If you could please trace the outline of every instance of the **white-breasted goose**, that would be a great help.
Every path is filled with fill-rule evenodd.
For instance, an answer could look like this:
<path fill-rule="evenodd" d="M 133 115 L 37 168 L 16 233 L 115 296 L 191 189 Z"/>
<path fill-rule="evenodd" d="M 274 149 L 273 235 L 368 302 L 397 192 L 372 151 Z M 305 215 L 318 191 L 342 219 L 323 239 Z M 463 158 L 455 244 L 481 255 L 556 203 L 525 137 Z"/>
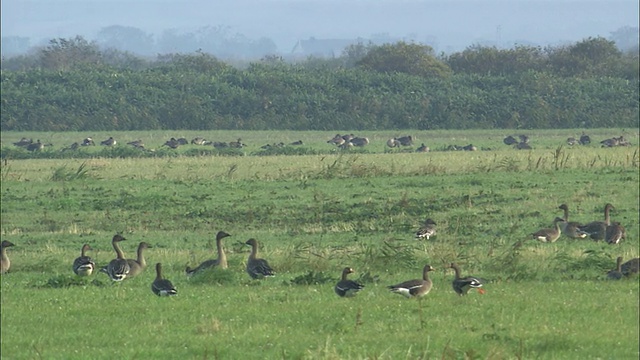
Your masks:
<path fill-rule="evenodd" d="M 620 269 L 623 275 L 627 276 L 631 276 L 639 273 L 640 267 L 640 258 L 634 258 L 622 264 Z"/>
<path fill-rule="evenodd" d="M 341 297 L 352 297 L 356 295 L 356 293 L 363 289 L 364 285 L 352 280 L 347 279 L 348 274 L 350 274 L 354 272 L 353 268 L 349 267 L 345 267 L 342 272 L 342 276 L 340 281 L 335 285 L 334 289 L 337 295 Z"/>
<path fill-rule="evenodd" d="M 619 244 L 626 236 L 626 232 L 624 227 L 618 222 L 612 222 L 611 225 L 607 226 L 605 233 L 605 241 L 609 244 Z"/>
<path fill-rule="evenodd" d="M 570 238 L 575 239 L 583 239 L 589 235 L 578 228 L 583 225 L 577 222 L 569 221 L 569 212 L 567 204 L 561 204 L 558 208 L 563 210 L 563 220 L 560 224 L 562 234 Z"/>
<path fill-rule="evenodd" d="M 112 239 L 112 245 L 116 253 L 116 258 L 110 261 L 106 268 L 106 272 L 110 279 L 114 281 L 121 281 L 125 279 L 128 275 L 130 271 L 130 267 L 118 243 L 122 241 L 126 240 L 122 235 L 116 234 Z"/>
<path fill-rule="evenodd" d="M 109 146 L 113 146 L 117 144 L 117 142 L 113 137 L 109 137 L 109 138 L 103 141 L 101 141 L 101 145 Z"/>
<path fill-rule="evenodd" d="M 216 236 L 216 243 L 218 258 L 216 259 L 210 259 L 203 262 L 197 267 L 193 269 L 187 266 L 185 271 L 188 276 L 190 276 L 203 270 L 217 266 L 222 269 L 227 269 L 228 265 L 226 255 L 223 248 L 222 243 L 222 239 L 231 235 L 223 231 L 219 231 Z"/>
<path fill-rule="evenodd" d="M 560 237 L 561 233 L 560 223 L 564 221 L 561 217 L 556 217 L 554 220 L 554 228 L 544 228 L 537 231 L 531 234 L 532 238 L 538 240 L 542 242 L 554 242 Z"/>
<path fill-rule="evenodd" d="M 6 250 L 9 246 L 10 247 L 14 246 L 14 244 L 6 240 L 0 244 L 0 251 L 1 255 L 0 262 L 0 273 L 3 274 L 9 271 L 11 263 L 9 258 L 7 255 Z"/>
<path fill-rule="evenodd" d="M 607 275 L 608 279 L 613 280 L 618 280 L 622 278 L 623 276 L 621 269 L 621 267 L 623 259 L 622 257 L 618 257 L 616 260 L 616 268 L 608 272 Z"/>
<path fill-rule="evenodd" d="M 427 238 L 425 239 L 429 240 L 431 236 L 435 236 L 436 234 L 436 224 L 431 218 L 427 218 L 429 219 L 426 219 L 423 227 L 422 227 L 416 232 L 415 237 L 418 239 Z"/>
<path fill-rule="evenodd" d="M 151 286 L 153 293 L 159 296 L 168 296 L 177 295 L 177 290 L 169 280 L 163 278 L 162 273 L 162 267 L 161 263 L 156 263 L 156 277 Z"/>
<path fill-rule="evenodd" d="M 421 146 L 416 149 L 416 152 L 429 152 L 430 150 L 430 148 L 423 143 L 422 142 Z"/>
<path fill-rule="evenodd" d="M 614 205 L 607 203 L 604 209 L 604 221 L 595 221 L 591 222 L 579 227 L 579 230 L 589 234 L 589 237 L 595 241 L 604 240 L 606 235 L 606 229 L 610 224 L 610 210 L 615 209 Z"/>
<path fill-rule="evenodd" d="M 248 258 L 246 269 L 247 272 L 252 278 L 257 279 L 259 278 L 275 276 L 275 272 L 274 271 L 265 259 L 257 258 L 258 246 L 258 242 L 252 238 L 248 240 L 247 239 L 246 244 L 251 246 L 252 249 Z"/>
<path fill-rule="evenodd" d="M 134 277 L 140 274 L 145 270 L 147 266 L 143 252 L 152 246 L 145 242 L 140 242 L 137 251 L 137 259 L 126 259 L 127 262 L 130 268 L 130 271 L 127 277 Z"/>
<path fill-rule="evenodd" d="M 395 293 L 400 294 L 408 298 L 415 297 L 421 297 L 429 293 L 432 287 L 432 282 L 428 275 L 429 272 L 435 269 L 429 265 L 425 265 L 423 269 L 423 275 L 422 279 L 416 279 L 407 281 L 394 285 L 388 286 L 391 292 Z"/>
<path fill-rule="evenodd" d="M 81 276 L 88 276 L 92 274 L 96 267 L 95 263 L 91 257 L 86 255 L 87 250 L 92 250 L 89 244 L 84 244 L 81 249 L 81 255 L 75 259 L 72 268 L 75 274 Z"/>
<path fill-rule="evenodd" d="M 486 292 L 482 289 L 483 283 L 482 279 L 473 276 L 469 276 L 462 278 L 460 274 L 461 272 L 459 266 L 455 263 L 451 263 L 450 268 L 454 270 L 455 274 L 455 278 L 452 283 L 452 287 L 457 294 L 461 296 L 466 295 L 471 288 L 476 288 L 480 294 L 484 294 Z"/>

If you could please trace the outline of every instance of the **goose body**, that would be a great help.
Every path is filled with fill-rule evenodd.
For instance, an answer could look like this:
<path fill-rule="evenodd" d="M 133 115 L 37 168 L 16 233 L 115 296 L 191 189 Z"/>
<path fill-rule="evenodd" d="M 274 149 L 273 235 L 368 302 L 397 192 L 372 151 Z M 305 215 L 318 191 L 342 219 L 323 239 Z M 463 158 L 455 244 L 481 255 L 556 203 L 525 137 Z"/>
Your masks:
<path fill-rule="evenodd" d="M 482 289 L 483 281 L 479 278 L 471 276 L 466 277 L 462 278 L 460 275 L 460 269 L 458 265 L 454 263 L 451 263 L 450 266 L 455 272 L 455 278 L 452 283 L 452 287 L 457 294 L 461 296 L 466 295 L 471 288 L 476 288 L 480 294 L 484 294 L 484 289 Z"/>
<path fill-rule="evenodd" d="M 335 285 L 334 289 L 337 295 L 341 297 L 352 297 L 354 296 L 365 287 L 363 285 L 355 281 L 347 279 L 348 274 L 350 274 L 354 272 L 353 268 L 345 267 L 342 272 L 342 276 L 340 281 Z"/>
<path fill-rule="evenodd" d="M 1 255 L 0 262 L 0 273 L 3 274 L 9 271 L 11 263 L 9 258 L 7 255 L 6 251 L 8 247 L 10 247 L 14 246 L 14 244 L 10 242 L 5 240 L 0 245 L 0 251 Z"/>
<path fill-rule="evenodd" d="M 623 259 L 622 257 L 618 257 L 616 260 L 616 268 L 608 272 L 607 275 L 608 279 L 613 280 L 618 280 L 622 278 L 623 276 L 621 268 L 622 263 Z"/>
<path fill-rule="evenodd" d="M 226 255 L 223 248 L 222 243 L 222 239 L 231 235 L 223 231 L 219 231 L 216 236 L 216 245 L 217 249 L 218 257 L 217 259 L 210 259 L 203 262 L 197 267 L 193 269 L 187 266 L 185 271 L 188 276 L 190 276 L 199 272 L 206 269 L 217 266 L 222 269 L 227 269 L 228 265 Z"/>
<path fill-rule="evenodd" d="M 616 208 L 611 204 L 609 203 L 605 205 L 604 212 L 604 221 L 594 221 L 586 224 L 579 227 L 579 230 L 583 232 L 588 234 L 590 238 L 596 241 L 604 240 L 606 236 L 606 229 L 610 224 L 610 210 Z"/>
<path fill-rule="evenodd" d="M 81 276 L 88 276 L 92 274 L 96 267 L 95 263 L 92 258 L 86 255 L 87 250 L 93 250 L 88 244 L 84 244 L 81 249 L 81 255 L 75 259 L 72 268 L 75 274 Z"/>
<path fill-rule="evenodd" d="M 421 146 L 416 149 L 416 152 L 429 152 L 430 150 L 430 148 L 423 143 L 422 142 Z"/>
<path fill-rule="evenodd" d="M 117 144 L 117 142 L 113 137 L 109 137 L 107 140 L 101 141 L 101 145 L 109 146 L 113 146 Z"/>
<path fill-rule="evenodd" d="M 128 275 L 130 271 L 130 267 L 129 264 L 125 258 L 123 253 L 119 246 L 119 242 L 126 240 L 122 235 L 116 234 L 112 240 L 112 245 L 116 253 L 116 258 L 110 261 L 105 270 L 110 279 L 114 281 L 121 281 L 125 279 Z"/>
<path fill-rule="evenodd" d="M 252 278 L 257 279 L 259 278 L 275 276 L 275 273 L 271 267 L 265 259 L 257 258 L 258 245 L 256 240 L 252 238 L 252 239 L 247 240 L 246 244 L 251 246 L 252 249 L 247 262 L 246 271 Z"/>
<path fill-rule="evenodd" d="M 161 263 L 156 263 L 156 277 L 151 286 L 153 293 L 159 296 L 170 296 L 177 295 L 177 290 L 169 280 L 163 278 L 162 273 L 162 267 Z"/>
<path fill-rule="evenodd" d="M 142 273 L 146 269 L 147 265 L 144 256 L 143 252 L 147 249 L 152 247 L 148 243 L 144 242 L 140 242 L 137 251 L 137 259 L 126 259 L 130 269 L 129 273 L 126 277 L 134 277 Z"/>
<path fill-rule="evenodd" d="M 622 264 L 620 270 L 624 276 L 631 276 L 639 273 L 640 267 L 640 258 L 634 258 Z M 622 262 L 622 258 L 620 258 L 621 260 Z"/>
<path fill-rule="evenodd" d="M 613 222 L 608 226 L 606 227 L 605 236 L 605 241 L 609 244 L 618 244 L 624 239 L 626 235 L 624 227 L 618 222 Z"/>
<path fill-rule="evenodd" d="M 559 223 L 563 221 L 563 218 L 556 217 L 554 220 L 554 228 L 544 228 L 539 230 L 531 235 L 533 238 L 542 242 L 554 242 L 561 236 L 561 231 Z"/>
<path fill-rule="evenodd" d="M 567 204 L 561 204 L 558 209 L 562 209 L 564 213 L 563 220 L 560 224 L 562 234 L 570 238 L 575 239 L 581 239 L 585 238 L 589 235 L 579 229 L 581 225 L 580 223 L 576 222 L 569 221 L 569 212 Z"/>
<path fill-rule="evenodd" d="M 423 227 L 418 230 L 414 236 L 418 239 L 426 238 L 428 240 L 429 240 L 431 236 L 435 236 L 436 234 L 436 224 L 432 219 L 428 218 L 425 222 Z"/>
<path fill-rule="evenodd" d="M 422 279 L 418 279 L 410 280 L 394 285 L 388 286 L 391 292 L 402 295 L 408 298 L 416 297 L 417 298 L 424 296 L 429 293 L 432 287 L 432 282 L 427 273 L 435 269 L 429 265 L 426 265 L 423 269 L 423 275 Z"/>

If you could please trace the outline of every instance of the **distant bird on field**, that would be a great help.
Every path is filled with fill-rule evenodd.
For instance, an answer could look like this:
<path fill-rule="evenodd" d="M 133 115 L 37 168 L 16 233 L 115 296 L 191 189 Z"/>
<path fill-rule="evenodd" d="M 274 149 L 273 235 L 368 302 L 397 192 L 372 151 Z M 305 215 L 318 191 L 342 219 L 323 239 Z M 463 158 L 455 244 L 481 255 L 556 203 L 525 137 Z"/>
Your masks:
<path fill-rule="evenodd" d="M 156 263 L 156 277 L 151 286 L 153 293 L 161 297 L 166 296 L 170 296 L 177 295 L 177 290 L 169 280 L 163 278 L 162 273 L 162 267 L 161 263 Z"/>
<path fill-rule="evenodd" d="M 82 143 L 79 145 L 84 146 L 94 146 L 95 144 L 94 140 L 90 137 L 86 137 L 88 138 L 83 139 Z"/>
<path fill-rule="evenodd" d="M 503 143 L 507 145 L 514 145 L 518 143 L 518 142 L 513 136 L 509 135 L 503 139 Z"/>
<path fill-rule="evenodd" d="M 399 294 L 404 296 L 408 298 L 418 298 L 424 296 L 429 293 L 432 287 L 432 282 L 428 274 L 429 272 L 435 269 L 429 265 L 425 265 L 423 269 L 423 274 L 422 279 L 418 279 L 410 280 L 394 285 L 388 286 L 391 292 Z"/>
<path fill-rule="evenodd" d="M 38 138 L 37 142 L 27 145 L 26 148 L 29 151 L 39 151 L 43 149 L 44 147 L 44 145 Z"/>
<path fill-rule="evenodd" d="M 257 258 L 258 246 L 258 242 L 252 238 L 247 240 L 246 244 L 251 246 L 252 249 L 247 262 L 246 271 L 252 278 L 257 279 L 267 277 L 275 276 L 275 273 L 271 267 L 265 259 Z"/>
<path fill-rule="evenodd" d="M 140 242 L 137 251 L 137 259 L 126 259 L 129 266 L 130 270 L 127 276 L 128 278 L 134 277 L 142 273 L 146 269 L 147 265 L 143 252 L 152 246 L 145 242 Z"/>
<path fill-rule="evenodd" d="M 431 237 L 436 235 L 436 226 L 437 224 L 431 218 L 427 218 L 429 219 L 426 219 L 423 226 L 415 233 L 415 237 L 418 239 L 426 238 L 428 241 Z"/>
<path fill-rule="evenodd" d="M 583 239 L 589 235 L 578 228 L 583 225 L 577 222 L 569 222 L 569 210 L 567 204 L 560 204 L 559 209 L 563 210 L 564 215 L 563 216 L 563 220 L 560 224 L 562 234 L 570 238 L 575 239 Z"/>
<path fill-rule="evenodd" d="M 606 227 L 605 234 L 605 241 L 609 244 L 619 244 L 626 236 L 626 232 L 624 227 L 618 222 L 613 222 L 608 226 Z"/>
<path fill-rule="evenodd" d="M 93 249 L 88 244 L 84 244 L 81 249 L 81 255 L 75 259 L 72 268 L 75 274 L 81 276 L 88 276 L 92 274 L 95 269 L 96 265 L 92 258 L 86 254 L 86 252 Z"/>
<path fill-rule="evenodd" d="M 416 149 L 416 152 L 429 152 L 430 150 L 429 146 L 428 148 L 423 142 L 421 145 L 421 146 Z"/>
<path fill-rule="evenodd" d="M 132 146 L 136 148 L 144 149 L 145 146 L 143 141 L 139 139 L 138 140 L 132 141 L 127 143 L 127 144 Z"/>
<path fill-rule="evenodd" d="M 110 146 L 114 146 L 118 143 L 117 142 L 113 137 L 109 137 L 109 138 L 101 142 L 101 145 Z"/>
<path fill-rule="evenodd" d="M 206 141 L 205 138 L 201 137 L 196 137 L 191 140 L 191 144 L 198 145 L 204 145 Z"/>
<path fill-rule="evenodd" d="M 613 280 L 618 280 L 622 278 L 623 276 L 621 268 L 622 263 L 623 259 L 622 257 L 618 257 L 616 260 L 616 268 L 608 272 L 607 275 L 608 279 Z"/>
<path fill-rule="evenodd" d="M 105 270 L 110 279 L 114 281 L 121 281 L 125 279 L 128 275 L 130 271 L 130 267 L 118 243 L 127 239 L 117 233 L 112 239 L 112 245 L 116 253 L 116 258 L 110 261 Z"/>
<path fill-rule="evenodd" d="M 452 283 L 452 287 L 457 294 L 461 296 L 466 295 L 471 288 L 477 289 L 480 294 L 484 294 L 485 292 L 483 288 L 482 290 L 483 282 L 480 278 L 470 276 L 462 278 L 460 275 L 460 269 L 458 265 L 454 263 L 450 263 L 450 268 L 454 270 L 455 274 L 455 278 Z"/>
<path fill-rule="evenodd" d="M 177 149 L 180 145 L 180 144 L 177 139 L 176 139 L 172 137 L 162 145 L 165 146 L 169 147 L 173 149 Z"/>
<path fill-rule="evenodd" d="M 222 244 L 222 239 L 231 235 L 223 231 L 219 231 L 216 236 L 216 244 L 218 257 L 215 259 L 210 259 L 203 262 L 197 267 L 193 269 L 188 266 L 186 267 L 185 271 L 188 276 L 194 275 L 195 274 L 206 269 L 214 267 L 218 267 L 222 269 L 227 269 L 228 265 L 227 260 Z"/>
<path fill-rule="evenodd" d="M 20 147 L 25 147 L 33 143 L 33 141 L 32 139 L 23 137 L 20 141 L 16 142 L 13 143 L 13 145 Z"/>
<path fill-rule="evenodd" d="M 554 228 L 544 228 L 537 231 L 530 235 L 533 237 L 533 238 L 542 242 L 555 242 L 561 236 L 560 222 L 565 221 L 561 218 L 557 216 L 554 220 Z"/>
<path fill-rule="evenodd" d="M 610 216 L 610 210 L 615 209 L 613 205 L 607 202 L 604 209 L 604 221 L 594 221 L 586 224 L 579 227 L 579 230 L 588 234 L 589 234 L 590 238 L 596 241 L 604 240 L 606 236 L 606 230 L 609 225 L 611 225 Z"/>
<path fill-rule="evenodd" d="M 345 267 L 342 272 L 341 280 L 336 284 L 334 289 L 337 295 L 344 297 L 352 297 L 356 295 L 356 293 L 363 289 L 365 287 L 359 283 L 352 280 L 347 279 L 348 274 L 350 274 L 354 272 L 353 268 Z"/>
<path fill-rule="evenodd" d="M 591 140 L 589 135 L 587 135 L 583 132 L 579 140 L 579 143 L 582 145 L 587 145 L 591 143 Z"/>
<path fill-rule="evenodd" d="M 299 141 L 295 141 L 289 144 L 290 145 L 294 146 L 298 146 L 303 145 L 303 141 L 301 140 L 297 140 Z"/>
<path fill-rule="evenodd" d="M 638 274 L 640 269 L 640 258 L 634 258 L 622 264 L 620 269 L 623 275 L 628 276 L 630 276 Z"/>
<path fill-rule="evenodd" d="M 6 240 L 4 240 L 0 245 L 0 256 L 1 254 L 0 263 L 0 274 L 3 274 L 8 272 L 10 268 L 11 264 L 9 257 L 7 255 L 7 248 L 10 247 L 14 246 L 14 244 Z"/>

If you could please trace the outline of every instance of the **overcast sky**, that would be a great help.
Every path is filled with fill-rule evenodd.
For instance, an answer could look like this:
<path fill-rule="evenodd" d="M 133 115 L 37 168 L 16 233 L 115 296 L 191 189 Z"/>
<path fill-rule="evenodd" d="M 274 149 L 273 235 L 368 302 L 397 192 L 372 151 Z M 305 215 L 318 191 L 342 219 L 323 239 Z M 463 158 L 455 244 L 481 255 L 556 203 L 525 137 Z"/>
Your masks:
<path fill-rule="evenodd" d="M 377 34 L 434 44 L 438 51 L 458 51 L 476 43 L 494 42 L 509 48 L 514 44 L 554 45 L 578 41 L 590 36 L 610 37 L 610 33 L 624 26 L 638 27 L 639 17 L 638 0 L 571 1 L 563 0 L 530 1 L 518 0 L 487 1 L 479 0 L 421 0 L 193 0 L 111 0 L 1 0 L 1 36 L 22 36 L 31 38 L 31 44 L 54 38 L 80 35 L 93 40 L 100 29 L 113 25 L 132 26 L 156 35 L 167 29 L 176 29 L 188 32 L 204 26 L 225 26 L 233 33 L 239 33 L 254 39 L 265 37 L 272 39 L 281 53 L 290 51 L 298 40 L 313 37 L 320 39 L 337 39 L 370 38 Z"/>

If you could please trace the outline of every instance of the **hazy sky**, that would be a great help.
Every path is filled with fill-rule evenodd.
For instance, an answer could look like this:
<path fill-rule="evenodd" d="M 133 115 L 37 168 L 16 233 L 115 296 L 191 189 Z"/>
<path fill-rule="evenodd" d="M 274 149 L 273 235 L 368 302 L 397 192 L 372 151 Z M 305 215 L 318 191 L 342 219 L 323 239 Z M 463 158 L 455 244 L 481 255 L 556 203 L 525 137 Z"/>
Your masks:
<path fill-rule="evenodd" d="M 639 27 L 639 8 L 637 0 L 572 1 L 564 0 L 531 1 L 517 0 L 488 1 L 478 0 L 451 1 L 441 0 L 244 0 L 181 0 L 111 0 L 1 0 L 1 36 L 18 36 L 31 37 L 33 46 L 42 40 L 79 35 L 92 40 L 101 28 L 113 25 L 132 26 L 156 35 L 167 29 L 176 29 L 188 32 L 204 26 L 225 26 L 232 33 L 240 33 L 252 39 L 267 37 L 275 42 L 280 52 L 289 52 L 298 40 L 311 37 L 344 39 L 369 38 L 376 34 L 387 34 L 392 37 L 410 39 L 434 44 L 437 51 L 458 51 L 475 43 L 490 41 L 509 48 L 514 43 L 543 45 L 577 41 L 590 36 L 609 37 L 610 33 L 623 26 Z"/>

